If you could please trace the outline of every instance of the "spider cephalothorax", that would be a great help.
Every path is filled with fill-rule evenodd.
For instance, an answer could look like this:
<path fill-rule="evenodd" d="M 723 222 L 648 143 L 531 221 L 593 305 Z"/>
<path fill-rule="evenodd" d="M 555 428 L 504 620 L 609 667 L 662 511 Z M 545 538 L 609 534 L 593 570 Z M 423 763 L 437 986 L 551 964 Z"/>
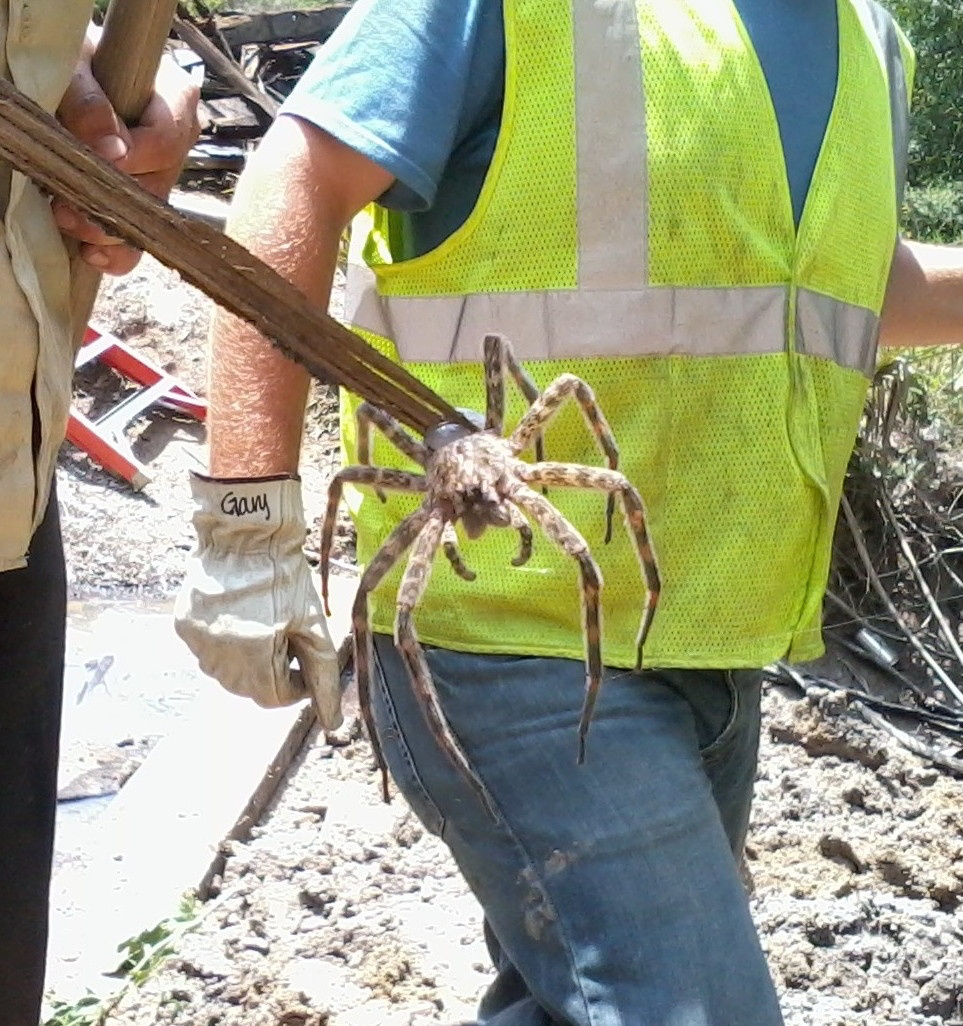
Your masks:
<path fill-rule="evenodd" d="M 408 549 L 412 550 L 398 591 L 395 639 L 434 734 L 489 809 L 490 800 L 445 720 L 411 616 L 427 585 L 434 556 L 441 546 L 456 573 L 470 581 L 475 577 L 459 554 L 453 525 L 460 521 L 468 538 L 477 538 L 489 527 L 510 527 L 519 532 L 520 549 L 512 564 L 520 567 L 530 556 L 533 542 L 529 519 L 578 564 L 580 570 L 587 667 L 586 686 L 578 734 L 578 762 L 584 760 L 585 740 L 602 678 L 600 642 L 600 571 L 582 535 L 543 494 L 548 488 L 577 488 L 607 493 L 606 542 L 611 536 L 615 497 L 621 496 L 627 526 L 636 548 L 647 590 L 637 642 L 637 666 L 641 668 L 642 652 L 660 594 L 659 572 L 648 536 L 641 495 L 617 469 L 619 451 L 590 387 L 574 375 L 561 375 L 540 394 L 501 336 L 489 335 L 485 340 L 486 415 L 483 429 L 473 432 L 458 424 L 440 425 L 428 432 L 423 443 L 412 438 L 392 418 L 366 402 L 358 409 L 358 456 L 362 465 L 345 468 L 332 478 L 321 540 L 322 590 L 327 607 L 327 572 L 336 515 L 344 483 L 370 485 L 382 500 L 386 489 L 425 494 L 422 504 L 395 527 L 362 574 L 352 611 L 356 671 L 360 705 L 382 775 L 387 799 L 387 771 L 371 718 L 369 694 L 373 661 L 367 597 Z M 540 432 L 569 397 L 578 403 L 608 462 L 608 469 L 544 460 Z M 423 474 L 370 466 L 371 429 L 376 426 L 403 453 L 425 470 Z M 511 373 L 531 405 L 513 432 L 504 438 L 504 374 Z M 537 461 L 529 465 L 518 457 L 532 446 Z"/>

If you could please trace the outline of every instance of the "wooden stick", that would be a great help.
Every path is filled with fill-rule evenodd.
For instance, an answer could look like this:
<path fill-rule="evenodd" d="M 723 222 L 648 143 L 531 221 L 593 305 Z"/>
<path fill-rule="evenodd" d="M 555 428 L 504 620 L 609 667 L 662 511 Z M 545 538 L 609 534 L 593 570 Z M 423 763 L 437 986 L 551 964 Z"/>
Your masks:
<path fill-rule="evenodd" d="M 294 285 L 233 240 L 202 222 L 190 220 L 139 187 L 136 183 L 68 134 L 58 122 L 6 81 L 0 79 L 0 157 L 129 244 L 145 250 L 232 313 L 251 323 L 285 353 L 323 381 L 343 386 L 380 407 L 410 427 L 422 433 L 442 422 L 454 422 L 475 430 L 467 419 L 410 373 L 310 303 Z"/>
<path fill-rule="evenodd" d="M 156 71 L 167 40 L 177 0 L 112 0 L 108 8 L 102 35 L 92 60 L 92 72 L 120 118 L 129 125 L 138 122 L 152 94 Z M 95 303 L 102 275 L 80 257 L 80 247 L 72 247 L 71 266 L 71 316 L 75 345 L 80 345 Z"/>
<path fill-rule="evenodd" d="M 276 117 L 281 105 L 272 97 L 264 93 L 252 82 L 248 79 L 232 59 L 226 56 L 194 25 L 175 15 L 173 22 L 174 30 L 179 38 L 203 60 L 213 75 L 257 105 L 260 109 L 272 119 Z"/>
<path fill-rule="evenodd" d="M 941 633 L 959 664 L 963 669 L 963 652 L 953 630 L 928 584 L 905 534 L 898 523 L 892 506 L 887 496 L 881 490 L 879 498 L 884 515 L 894 531 L 899 545 L 924 596 Z"/>

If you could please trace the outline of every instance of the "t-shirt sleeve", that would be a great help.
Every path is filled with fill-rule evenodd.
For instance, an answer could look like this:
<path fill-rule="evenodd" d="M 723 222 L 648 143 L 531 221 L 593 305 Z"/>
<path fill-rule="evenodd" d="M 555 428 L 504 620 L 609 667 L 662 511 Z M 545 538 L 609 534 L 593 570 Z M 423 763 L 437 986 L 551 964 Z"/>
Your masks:
<path fill-rule="evenodd" d="M 282 108 L 282 112 L 307 120 L 383 167 L 397 179 L 395 184 L 378 202 L 396 209 L 414 211 L 430 208 L 450 155 L 474 123 L 481 122 L 493 96 L 501 96 L 501 63 L 486 59 L 493 47 L 501 47 L 500 0 L 358 0 L 329 41 L 325 44 Z"/>

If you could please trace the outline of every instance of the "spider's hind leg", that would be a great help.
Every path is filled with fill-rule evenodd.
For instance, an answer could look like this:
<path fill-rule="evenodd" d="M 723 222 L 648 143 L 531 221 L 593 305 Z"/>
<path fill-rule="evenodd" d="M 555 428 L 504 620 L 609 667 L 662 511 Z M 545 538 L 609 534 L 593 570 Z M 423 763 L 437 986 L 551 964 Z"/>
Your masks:
<path fill-rule="evenodd" d="M 642 572 L 647 594 L 636 642 L 636 670 L 641 669 L 643 651 L 654 617 L 661 593 L 661 576 L 648 528 L 644 503 L 640 493 L 621 472 L 601 468 L 555 463 L 545 463 L 522 470 L 523 479 L 532 485 L 546 483 L 553 487 L 576 488 L 607 491 L 613 499 L 617 493 L 623 502 L 626 525 L 631 537 Z"/>
<path fill-rule="evenodd" d="M 511 500 L 532 517 L 548 538 L 578 563 L 581 581 L 583 622 L 586 662 L 586 683 L 578 731 L 578 764 L 583 764 L 585 757 L 586 737 L 591 723 L 603 676 L 603 667 L 601 655 L 601 617 L 600 594 L 603 582 L 600 570 L 585 540 L 575 527 L 544 497 L 526 485 L 520 483 L 512 493 Z"/>
<path fill-rule="evenodd" d="M 374 663 L 372 642 L 368 611 L 368 596 L 378 585 L 385 575 L 419 534 L 428 519 L 428 510 L 422 506 L 399 523 L 373 557 L 361 577 L 352 608 L 352 618 L 355 673 L 358 691 L 359 706 L 382 782 L 382 792 L 385 802 L 389 802 L 388 768 L 378 736 L 371 708 L 371 684 Z"/>

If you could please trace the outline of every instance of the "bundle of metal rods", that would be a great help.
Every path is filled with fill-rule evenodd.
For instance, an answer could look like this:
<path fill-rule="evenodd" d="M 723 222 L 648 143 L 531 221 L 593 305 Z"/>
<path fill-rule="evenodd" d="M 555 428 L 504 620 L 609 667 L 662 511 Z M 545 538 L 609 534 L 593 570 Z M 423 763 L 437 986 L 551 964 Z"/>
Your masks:
<path fill-rule="evenodd" d="M 205 224 L 188 218 L 145 192 L 132 180 L 76 141 L 61 125 L 8 82 L 0 79 L 0 157 L 54 196 L 64 200 L 116 237 L 151 254 L 227 310 L 252 324 L 283 352 L 321 380 L 349 389 L 420 433 L 442 422 L 457 422 L 471 428 L 471 424 L 442 398 L 358 336 L 312 305 L 294 285 L 229 237 Z"/>

